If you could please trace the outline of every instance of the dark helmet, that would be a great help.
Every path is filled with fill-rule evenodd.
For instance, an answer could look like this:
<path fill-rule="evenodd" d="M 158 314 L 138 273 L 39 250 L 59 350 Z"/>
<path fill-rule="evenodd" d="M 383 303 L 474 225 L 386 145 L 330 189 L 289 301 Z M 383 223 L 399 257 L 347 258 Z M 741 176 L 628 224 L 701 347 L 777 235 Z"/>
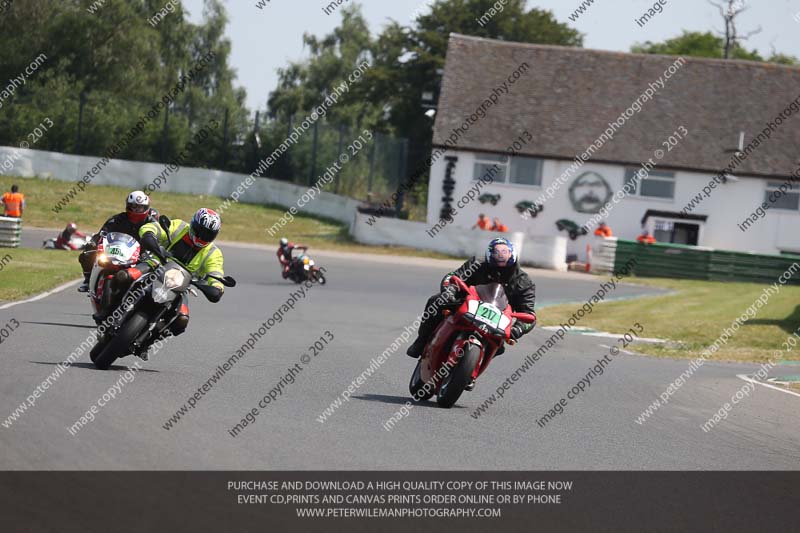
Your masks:
<path fill-rule="evenodd" d="M 485 255 L 486 263 L 494 269 L 504 269 L 508 267 L 512 267 L 516 264 L 517 258 L 513 244 L 507 238 L 494 238 L 488 245 Z"/>
<path fill-rule="evenodd" d="M 217 236 L 221 228 L 221 217 L 214 211 L 207 208 L 200 208 L 194 215 L 191 221 L 189 235 L 193 244 L 198 247 L 203 247 L 207 246 L 213 242 Z"/>

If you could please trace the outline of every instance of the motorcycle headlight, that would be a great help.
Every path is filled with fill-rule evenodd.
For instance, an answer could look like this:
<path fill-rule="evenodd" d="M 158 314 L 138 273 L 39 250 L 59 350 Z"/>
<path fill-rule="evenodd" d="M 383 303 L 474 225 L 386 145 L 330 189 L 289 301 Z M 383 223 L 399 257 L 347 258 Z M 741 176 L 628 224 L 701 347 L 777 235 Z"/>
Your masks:
<path fill-rule="evenodd" d="M 105 253 L 102 253 L 98 254 L 97 259 L 98 264 L 102 265 L 106 265 L 108 262 L 108 257 Z"/>
<path fill-rule="evenodd" d="M 165 273 L 164 280 L 164 289 L 169 290 L 173 289 L 182 285 L 185 280 L 185 276 L 184 272 L 178 269 L 170 269 Z"/>
<path fill-rule="evenodd" d="M 304 257 L 303 259 L 303 263 L 304 265 L 308 265 L 309 263 L 309 259 L 308 257 Z"/>

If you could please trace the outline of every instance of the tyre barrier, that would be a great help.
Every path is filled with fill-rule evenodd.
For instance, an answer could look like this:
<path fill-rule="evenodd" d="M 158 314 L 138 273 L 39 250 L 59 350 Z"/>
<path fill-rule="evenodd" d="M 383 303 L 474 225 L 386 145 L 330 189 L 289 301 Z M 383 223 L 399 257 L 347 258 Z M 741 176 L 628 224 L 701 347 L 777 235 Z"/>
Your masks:
<path fill-rule="evenodd" d="M 20 242 L 22 226 L 22 219 L 18 218 L 0 216 L 0 247 L 15 248 L 20 247 Z"/>

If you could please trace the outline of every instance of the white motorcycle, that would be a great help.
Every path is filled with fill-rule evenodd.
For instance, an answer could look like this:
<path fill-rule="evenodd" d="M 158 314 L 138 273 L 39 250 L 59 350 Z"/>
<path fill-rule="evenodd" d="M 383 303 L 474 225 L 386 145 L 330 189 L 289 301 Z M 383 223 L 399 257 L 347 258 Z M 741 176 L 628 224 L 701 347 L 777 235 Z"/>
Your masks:
<path fill-rule="evenodd" d="M 98 245 L 95 257 L 95 263 L 91 273 L 88 293 L 91 301 L 95 316 L 107 316 L 119 303 L 112 290 L 112 282 L 115 275 L 119 271 L 136 265 L 139 260 L 141 249 L 140 243 L 133 237 L 124 233 L 112 232 L 104 235 Z M 96 318 L 95 320 L 98 324 L 102 321 Z"/>

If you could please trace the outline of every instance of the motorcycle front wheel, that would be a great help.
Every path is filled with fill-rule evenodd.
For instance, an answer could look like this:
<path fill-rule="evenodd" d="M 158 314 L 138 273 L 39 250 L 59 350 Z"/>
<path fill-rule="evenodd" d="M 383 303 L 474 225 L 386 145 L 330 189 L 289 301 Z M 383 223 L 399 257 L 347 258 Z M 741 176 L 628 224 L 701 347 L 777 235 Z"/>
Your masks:
<path fill-rule="evenodd" d="M 147 327 L 149 321 L 147 315 L 142 312 L 137 312 L 130 316 L 127 321 L 123 324 L 116 336 L 111 339 L 111 340 L 93 362 L 98 369 L 104 370 L 109 368 L 118 357 L 127 355 L 131 353 L 129 348 L 134 339 Z"/>
<path fill-rule="evenodd" d="M 412 375 L 409 385 L 409 391 L 415 401 L 425 401 L 430 399 L 433 395 L 435 391 L 435 386 L 431 386 L 426 389 L 425 384 L 421 377 L 421 371 L 422 359 L 420 358 Z"/>
<path fill-rule="evenodd" d="M 455 404 L 472 378 L 472 374 L 479 361 L 480 355 L 480 351 L 479 347 L 471 343 L 467 343 L 462 356 L 456 364 L 445 377 L 437 394 L 437 404 L 442 407 L 449 408 Z"/>

